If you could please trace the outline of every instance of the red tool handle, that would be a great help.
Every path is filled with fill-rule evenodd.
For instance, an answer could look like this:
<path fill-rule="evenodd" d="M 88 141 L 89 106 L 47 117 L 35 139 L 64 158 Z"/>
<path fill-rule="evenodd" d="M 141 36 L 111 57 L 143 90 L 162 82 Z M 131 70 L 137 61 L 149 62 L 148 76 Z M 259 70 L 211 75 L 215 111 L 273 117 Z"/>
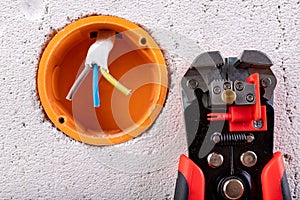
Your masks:
<path fill-rule="evenodd" d="M 202 171 L 194 162 L 184 155 L 181 155 L 179 163 L 178 172 L 178 177 L 176 182 L 176 186 L 174 200 L 204 200 L 205 183 L 205 179 L 204 175 Z M 264 168 L 261 175 L 262 188 L 263 200 L 291 200 L 289 188 L 284 166 L 283 160 L 280 152 L 276 152 L 271 160 L 267 164 Z"/>
<path fill-rule="evenodd" d="M 177 200 L 204 200 L 205 182 L 204 176 L 202 171 L 194 162 L 184 155 L 181 155 L 180 158 L 178 170 L 178 177 L 176 182 L 176 186 L 174 199 Z"/>
<path fill-rule="evenodd" d="M 263 196 L 263 200 L 289 200 L 291 199 L 290 194 L 288 183 L 285 171 L 283 160 L 280 152 L 276 152 L 273 157 L 264 168 L 261 175 L 262 189 Z"/>

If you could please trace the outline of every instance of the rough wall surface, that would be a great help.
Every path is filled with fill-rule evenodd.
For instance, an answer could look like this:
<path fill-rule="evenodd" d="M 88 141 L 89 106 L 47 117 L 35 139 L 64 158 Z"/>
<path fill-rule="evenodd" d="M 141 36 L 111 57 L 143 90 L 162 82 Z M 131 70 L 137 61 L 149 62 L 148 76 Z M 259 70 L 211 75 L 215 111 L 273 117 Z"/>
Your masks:
<path fill-rule="evenodd" d="M 142 0 L 102 1 L 66 0 L 62 1 L 46 0 L 1 0 L 0 13 L 0 37 L 1 41 L 0 64 L 0 169 L 0 199 L 172 199 L 177 173 L 177 161 L 180 153 L 185 153 L 186 147 L 179 87 L 180 78 L 195 56 L 205 50 L 220 50 L 224 56 L 237 56 L 244 49 L 257 49 L 266 53 L 274 62 L 273 70 L 278 80 L 275 96 L 276 123 L 275 134 L 275 150 L 283 151 L 292 199 L 300 199 L 299 171 L 300 161 L 300 109 L 299 92 L 300 34 L 300 4 L 299 0 L 287 0 L 283 1 L 269 0 L 200 1 L 196 0 L 170 1 L 159 0 L 149 1 Z M 36 96 L 36 72 L 41 49 L 51 31 L 64 26 L 72 20 L 92 13 L 115 15 L 143 25 L 151 32 L 154 38 L 166 52 L 171 80 L 168 98 L 161 114 L 152 127 L 142 135 L 131 141 L 111 147 L 94 147 L 80 143 L 69 138 L 52 126 L 45 118 Z"/>

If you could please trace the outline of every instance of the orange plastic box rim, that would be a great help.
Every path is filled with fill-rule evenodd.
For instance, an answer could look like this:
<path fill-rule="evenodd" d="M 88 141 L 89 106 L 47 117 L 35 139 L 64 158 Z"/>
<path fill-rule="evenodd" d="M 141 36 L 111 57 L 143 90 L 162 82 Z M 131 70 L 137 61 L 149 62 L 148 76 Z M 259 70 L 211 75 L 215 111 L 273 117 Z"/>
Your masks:
<path fill-rule="evenodd" d="M 70 137 L 82 142 L 95 145 L 108 145 L 121 143 L 136 137 L 150 127 L 160 112 L 164 104 L 167 93 L 168 80 L 167 69 L 162 52 L 150 35 L 143 29 L 137 25 L 124 19 L 111 16 L 93 16 L 80 19 L 68 25 L 57 33 L 51 40 L 43 52 L 39 65 L 37 79 L 38 93 L 43 107 L 46 113 L 55 126 Z M 65 97 L 78 75 L 84 67 L 84 61 L 89 47 L 97 40 L 93 36 L 97 31 L 105 29 L 114 30 L 118 36 L 115 40 L 113 48 L 109 55 L 108 62 L 110 73 L 119 81 L 133 91 L 128 97 L 119 91 L 101 76 L 98 84 L 100 96 L 101 106 L 96 108 L 93 106 L 92 91 L 92 73 L 89 74 L 77 90 L 71 102 Z"/>

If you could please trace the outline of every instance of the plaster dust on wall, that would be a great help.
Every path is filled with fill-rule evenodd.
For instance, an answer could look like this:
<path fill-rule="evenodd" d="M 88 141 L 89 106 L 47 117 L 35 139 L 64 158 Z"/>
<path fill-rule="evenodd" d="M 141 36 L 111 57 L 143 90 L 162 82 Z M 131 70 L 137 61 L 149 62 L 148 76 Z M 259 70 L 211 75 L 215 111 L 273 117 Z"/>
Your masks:
<path fill-rule="evenodd" d="M 165 1 L 161 0 L 147 1 L 142 0 L 106 1 L 67 0 L 63 1 L 45 0 L 2 0 L 0 12 L 1 63 L 0 72 L 0 150 L 0 166 L 1 170 L 0 199 L 173 199 L 179 154 L 186 153 L 186 142 L 183 122 L 179 83 L 180 79 L 196 55 L 209 50 L 219 50 L 225 57 L 238 55 L 245 49 L 256 49 L 265 52 L 274 62 L 273 70 L 278 80 L 274 101 L 275 112 L 275 149 L 284 153 L 285 163 L 292 199 L 300 199 L 299 170 L 300 156 L 300 110 L 299 91 L 300 35 L 296 33 L 300 30 L 300 4 L 298 0 L 281 1 L 269 0 L 200 1 L 196 0 L 188 1 Z M 118 16 L 142 25 L 147 29 L 164 50 L 170 76 L 169 93 L 163 110 L 151 128 L 135 139 L 119 145 L 103 147 L 90 146 L 71 139 L 58 130 L 45 118 L 36 93 L 36 74 L 39 58 L 43 45 L 47 41 L 49 33 L 64 26 L 74 19 L 94 13 Z"/>

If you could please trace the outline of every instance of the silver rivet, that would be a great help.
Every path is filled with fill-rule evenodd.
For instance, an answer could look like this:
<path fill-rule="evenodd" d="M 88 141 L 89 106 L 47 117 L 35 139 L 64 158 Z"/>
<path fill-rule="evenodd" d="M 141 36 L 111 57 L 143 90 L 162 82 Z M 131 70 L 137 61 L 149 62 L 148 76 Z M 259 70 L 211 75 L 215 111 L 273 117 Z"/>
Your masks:
<path fill-rule="evenodd" d="M 208 164 L 210 167 L 215 168 L 216 168 L 222 165 L 223 163 L 223 156 L 220 154 L 216 153 L 212 152 L 214 153 L 209 154 L 207 158 Z"/>
<path fill-rule="evenodd" d="M 216 144 L 220 142 L 221 140 L 221 133 L 217 132 L 215 132 L 212 136 L 212 141 Z"/>
<path fill-rule="evenodd" d="M 254 100 L 254 95 L 250 93 L 248 95 L 247 93 L 246 100 L 249 102 L 253 102 Z"/>
<path fill-rule="evenodd" d="M 253 121 L 253 126 L 257 129 L 261 129 L 263 126 L 263 122 L 260 118 L 260 120 Z"/>
<path fill-rule="evenodd" d="M 271 78 L 265 78 L 261 80 L 261 84 L 263 88 L 264 87 L 265 88 L 270 86 L 271 84 L 272 86 L 272 82 Z"/>
<path fill-rule="evenodd" d="M 221 92 L 221 90 L 219 86 L 215 86 L 213 89 L 213 92 L 216 94 L 220 94 Z"/>
<path fill-rule="evenodd" d="M 235 178 L 233 178 L 226 181 L 223 186 L 223 190 L 224 194 L 227 198 L 231 200 L 235 200 L 241 198 L 243 196 L 244 192 L 244 187 L 243 183 L 239 180 Z"/>
<path fill-rule="evenodd" d="M 244 89 L 244 84 L 241 82 L 236 82 L 235 86 L 236 90 L 241 91 Z"/>
<path fill-rule="evenodd" d="M 223 87 L 224 87 L 225 90 L 230 89 L 231 89 L 231 85 L 230 82 L 225 82 Z"/>
<path fill-rule="evenodd" d="M 189 88 L 194 89 L 198 87 L 198 82 L 196 80 L 192 79 L 190 81 L 189 79 L 187 83 L 188 87 L 191 87 Z"/>
<path fill-rule="evenodd" d="M 240 159 L 243 165 L 247 167 L 251 167 L 255 165 L 257 161 L 257 155 L 252 151 L 246 151 L 248 152 L 244 152 L 241 156 Z"/>
<path fill-rule="evenodd" d="M 250 134 L 246 136 L 247 142 L 248 143 L 252 143 L 254 140 L 255 139 L 253 134 Z"/>

